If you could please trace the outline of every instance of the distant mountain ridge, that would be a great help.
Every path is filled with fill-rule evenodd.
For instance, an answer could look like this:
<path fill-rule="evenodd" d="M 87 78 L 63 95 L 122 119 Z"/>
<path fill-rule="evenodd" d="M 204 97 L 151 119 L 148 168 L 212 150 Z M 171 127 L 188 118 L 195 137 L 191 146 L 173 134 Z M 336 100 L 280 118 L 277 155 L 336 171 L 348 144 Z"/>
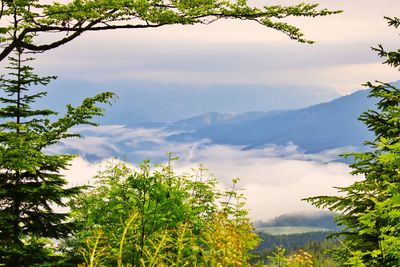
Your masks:
<path fill-rule="evenodd" d="M 250 84 L 240 85 L 217 85 L 199 86 L 173 83 L 161 83 L 149 81 L 131 80 L 107 82 L 89 82 L 78 80 L 59 80 L 50 83 L 46 89 L 48 96 L 43 99 L 43 107 L 55 109 L 62 112 L 66 103 L 77 105 L 83 98 L 93 96 L 100 91 L 113 91 L 118 97 L 111 107 L 106 106 L 106 116 L 98 119 L 101 124 L 113 124 L 134 125 L 139 123 L 160 122 L 171 122 L 195 116 L 209 112 L 228 113 L 242 113 L 250 111 L 270 111 L 278 109 L 295 109 L 330 100 L 340 96 L 333 88 L 289 85 L 254 85 Z"/>
<path fill-rule="evenodd" d="M 307 152 L 311 153 L 334 148 L 348 146 L 361 146 L 364 141 L 373 137 L 369 130 L 357 119 L 363 111 L 374 108 L 376 100 L 367 97 L 369 90 L 361 90 L 350 95 L 341 97 L 329 102 L 308 107 L 303 109 L 261 113 L 245 113 L 230 117 L 219 114 L 209 114 L 175 122 L 175 126 L 183 125 L 184 129 L 192 131 L 169 136 L 167 140 L 178 142 L 185 142 L 203 139 L 210 139 L 212 143 L 244 146 L 250 149 L 271 144 L 284 145 L 292 142 Z M 204 118 L 211 117 L 208 123 L 204 123 Z M 225 118 L 223 121 L 215 118 Z"/>
<path fill-rule="evenodd" d="M 147 158 L 157 162 L 164 151 L 179 153 L 192 157 L 194 151 L 199 151 L 215 144 L 219 145 L 234 146 L 238 149 L 244 150 L 261 149 L 272 146 L 279 150 L 289 145 L 302 154 L 317 154 L 324 151 L 330 160 L 336 160 L 337 154 L 347 151 L 356 151 L 360 149 L 364 149 L 363 142 L 372 139 L 373 135 L 357 118 L 368 109 L 375 109 L 375 105 L 378 100 L 373 98 L 368 98 L 369 90 L 362 90 L 349 95 L 338 98 L 332 101 L 295 110 L 282 110 L 266 112 L 259 111 L 239 113 L 232 113 L 210 112 L 172 122 L 154 121 L 148 121 L 142 122 L 125 118 L 129 113 L 124 114 L 108 125 L 101 124 L 100 128 L 90 128 L 76 129 L 83 134 L 84 138 L 80 140 L 73 140 L 58 149 L 66 152 L 78 153 L 89 159 L 95 161 L 111 157 L 120 157 L 132 161 L 141 160 Z M 286 153 L 277 155 L 286 156 Z"/>
<path fill-rule="evenodd" d="M 368 89 L 338 98 L 333 101 L 296 110 L 286 110 L 266 112 L 249 112 L 237 114 L 212 112 L 197 116 L 173 122 L 138 122 L 126 125 L 114 126 L 105 125 L 98 128 L 82 129 L 81 133 L 85 137 L 82 144 L 73 143 L 62 148 L 66 152 L 78 153 L 93 161 L 97 161 L 109 157 L 123 157 L 131 161 L 141 160 L 146 155 L 154 155 L 168 147 L 170 151 L 174 152 L 183 147 L 200 149 L 215 144 L 219 144 L 238 147 L 244 150 L 256 149 L 271 146 L 285 146 L 289 144 L 298 146 L 298 152 L 309 153 L 318 153 L 326 150 L 352 146 L 361 148 L 364 141 L 371 140 L 373 136 L 361 122 L 357 120 L 361 113 L 368 109 L 374 109 L 376 100 L 367 97 L 369 93 Z M 156 161 L 160 159 L 153 156 L 148 159 Z M 88 145 L 92 143 L 96 144 L 94 148 Z M 352 147 L 349 151 L 355 151 Z"/>
<path fill-rule="evenodd" d="M 177 129 L 190 131 L 194 131 L 199 130 L 203 128 L 213 126 L 228 125 L 246 122 L 279 114 L 285 111 L 271 111 L 269 112 L 249 112 L 236 114 L 230 113 L 226 114 L 226 113 L 211 112 L 190 118 L 177 121 L 171 124 L 167 129 Z"/>

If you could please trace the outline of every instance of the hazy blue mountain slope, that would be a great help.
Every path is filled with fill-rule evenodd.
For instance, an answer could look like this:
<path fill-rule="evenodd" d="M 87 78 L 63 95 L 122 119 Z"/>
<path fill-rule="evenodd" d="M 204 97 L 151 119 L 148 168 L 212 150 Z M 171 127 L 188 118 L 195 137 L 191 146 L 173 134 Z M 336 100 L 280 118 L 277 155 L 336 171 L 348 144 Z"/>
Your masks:
<path fill-rule="evenodd" d="M 104 124 L 118 124 L 131 125 L 146 122 L 171 122 L 210 112 L 231 113 L 241 113 L 251 111 L 270 111 L 280 109 L 295 109 L 331 100 L 339 95 L 332 88 L 323 88 L 298 86 L 237 85 L 224 85 L 194 86 L 178 84 L 166 84 L 147 81 L 136 81 L 138 80 L 99 83 L 71 80 L 56 80 L 45 89 L 49 92 L 42 105 L 62 111 L 66 103 L 78 104 L 82 98 L 92 96 L 98 92 L 107 90 L 115 92 L 119 97 L 112 107 L 107 107 L 106 116 L 99 121 Z"/>
<path fill-rule="evenodd" d="M 286 112 L 287 111 L 272 111 L 268 112 L 249 112 L 236 114 L 232 113 L 227 114 L 215 112 L 212 112 L 190 118 L 182 120 L 177 121 L 172 124 L 167 128 L 171 130 L 175 129 L 191 131 L 199 130 L 206 127 L 214 126 L 226 125 L 231 124 L 242 123 L 272 116 Z"/>
<path fill-rule="evenodd" d="M 209 139 L 214 143 L 236 145 L 244 145 L 250 148 L 270 144 L 284 145 L 290 142 L 292 142 L 298 145 L 307 152 L 315 152 L 327 149 L 351 145 L 360 146 L 364 140 L 371 138 L 371 135 L 363 124 L 357 120 L 360 114 L 368 108 L 373 108 L 375 100 L 367 98 L 368 90 L 362 90 L 348 96 L 341 97 L 333 101 L 298 110 L 284 111 L 252 120 L 230 124 L 220 124 L 208 126 L 191 133 L 183 133 L 170 136 L 168 140 L 179 141 L 184 141 L 195 140 L 205 138 Z"/>
<path fill-rule="evenodd" d="M 251 112 L 235 114 L 226 114 L 213 112 L 174 122 L 145 122 L 119 123 L 118 118 L 110 125 L 106 125 L 96 128 L 82 128 L 76 130 L 83 134 L 84 138 L 78 141 L 71 140 L 58 149 L 68 152 L 75 152 L 81 154 L 86 158 L 94 160 L 111 157 L 121 157 L 133 161 L 145 158 L 158 159 L 161 155 L 164 160 L 166 152 L 172 151 L 192 157 L 194 151 L 199 151 L 213 144 L 238 145 L 245 149 L 260 148 L 270 145 L 286 145 L 291 142 L 299 146 L 300 152 L 317 153 L 325 150 L 348 146 L 361 146 L 363 141 L 372 139 L 372 135 L 361 122 L 357 120 L 360 114 L 370 108 L 374 108 L 375 99 L 367 98 L 368 90 L 363 90 L 347 96 L 341 97 L 333 101 L 297 110 L 288 110 L 268 112 Z M 131 115 L 123 113 L 122 117 Z"/>

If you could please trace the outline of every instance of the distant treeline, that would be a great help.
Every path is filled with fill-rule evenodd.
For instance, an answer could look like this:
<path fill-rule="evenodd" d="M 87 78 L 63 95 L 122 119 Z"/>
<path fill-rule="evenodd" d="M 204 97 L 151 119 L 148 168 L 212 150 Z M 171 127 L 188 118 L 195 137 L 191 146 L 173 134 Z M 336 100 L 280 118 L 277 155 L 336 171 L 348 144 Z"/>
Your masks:
<path fill-rule="evenodd" d="M 272 250 L 276 247 L 282 247 L 288 250 L 294 250 L 302 248 L 307 244 L 313 241 L 321 241 L 326 239 L 330 232 L 310 232 L 306 233 L 299 234 L 281 235 L 272 235 L 265 233 L 257 233 L 261 239 L 260 245 L 256 248 L 257 253 L 267 250 Z"/>
<path fill-rule="evenodd" d="M 256 228 L 265 227 L 276 227 L 295 226 L 299 226 L 314 227 L 330 229 L 330 230 L 335 231 L 339 230 L 339 228 L 334 221 L 334 216 L 337 215 L 333 213 L 323 212 L 324 213 L 310 214 L 287 214 L 279 216 L 267 222 L 258 221 L 254 223 Z"/>

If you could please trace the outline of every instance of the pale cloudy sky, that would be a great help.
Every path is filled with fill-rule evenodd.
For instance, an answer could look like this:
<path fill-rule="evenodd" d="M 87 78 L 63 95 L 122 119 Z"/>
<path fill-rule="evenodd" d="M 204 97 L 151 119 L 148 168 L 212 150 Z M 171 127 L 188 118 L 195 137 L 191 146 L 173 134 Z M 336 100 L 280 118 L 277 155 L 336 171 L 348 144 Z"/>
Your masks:
<path fill-rule="evenodd" d="M 73 78 L 94 81 L 106 81 L 124 79 L 156 80 L 162 82 L 175 82 L 189 84 L 289 84 L 331 87 L 344 94 L 359 89 L 361 84 L 369 80 L 393 81 L 400 79 L 397 71 L 381 64 L 381 59 L 369 48 L 380 43 L 391 49 L 397 48 L 398 40 L 398 31 L 388 28 L 383 15 L 396 16 L 400 10 L 400 0 L 318 0 L 322 7 L 345 10 L 343 14 L 312 19 L 308 18 L 289 19 L 302 28 L 307 37 L 318 42 L 313 45 L 300 44 L 290 40 L 284 35 L 251 22 L 235 21 L 221 21 L 208 26 L 171 26 L 155 29 L 113 31 L 98 33 L 88 33 L 73 42 L 55 50 L 40 55 L 38 63 L 41 71 L 58 75 L 62 78 Z M 281 3 L 292 4 L 301 1 L 267 1 L 253 0 L 252 3 L 257 5 Z"/>

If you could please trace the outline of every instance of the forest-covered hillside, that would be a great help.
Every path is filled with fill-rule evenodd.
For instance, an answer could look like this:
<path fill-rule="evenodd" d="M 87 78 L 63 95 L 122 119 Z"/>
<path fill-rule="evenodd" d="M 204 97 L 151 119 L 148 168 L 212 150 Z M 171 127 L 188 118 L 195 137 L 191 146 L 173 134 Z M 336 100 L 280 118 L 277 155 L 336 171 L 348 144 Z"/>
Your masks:
<path fill-rule="evenodd" d="M 254 251 L 257 256 L 263 261 L 267 263 L 271 263 L 274 256 L 280 251 L 284 257 L 289 257 L 300 253 L 302 257 L 300 250 L 310 254 L 313 261 L 314 266 L 326 266 L 331 267 L 336 266 L 331 255 L 327 254 L 327 250 L 337 248 L 340 244 L 339 240 L 335 238 L 328 238 L 335 232 L 339 230 L 338 226 L 334 223 L 333 218 L 336 214 L 325 212 L 317 212 L 306 214 L 287 214 L 276 217 L 267 222 L 259 221 L 255 223 L 256 231 L 261 240 L 260 243 Z M 276 232 L 272 230 L 277 229 Z M 267 228 L 269 232 L 265 230 Z"/>

